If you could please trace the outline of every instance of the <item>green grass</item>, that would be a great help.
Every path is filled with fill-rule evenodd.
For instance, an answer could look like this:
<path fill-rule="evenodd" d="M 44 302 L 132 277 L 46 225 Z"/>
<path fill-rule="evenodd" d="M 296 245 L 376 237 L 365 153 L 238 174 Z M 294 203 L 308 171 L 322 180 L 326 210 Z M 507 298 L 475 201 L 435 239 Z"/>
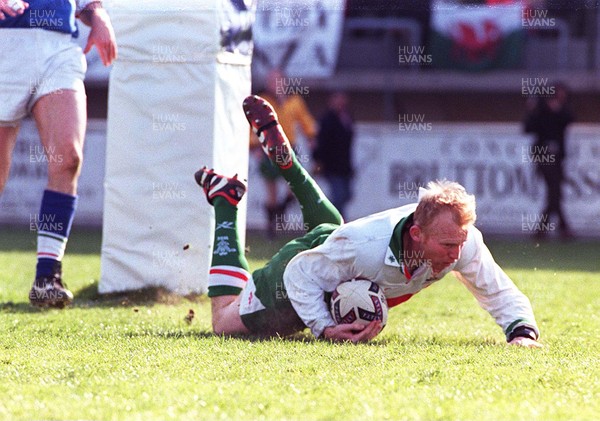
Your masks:
<path fill-rule="evenodd" d="M 67 281 L 76 295 L 76 305 L 65 310 L 38 311 L 27 304 L 27 294 L 33 277 L 35 235 L 27 231 L 1 229 L 0 236 L 0 419 L 75 419 L 100 420 L 204 419 L 393 420 L 596 420 L 600 418 L 600 281 L 600 242 L 547 243 L 490 241 L 493 254 L 533 303 L 546 347 L 540 351 L 507 347 L 501 331 L 461 284 L 450 276 L 390 312 L 389 324 L 375 341 L 363 345 L 335 344 L 315 340 L 307 333 L 284 339 L 256 340 L 217 337 L 210 334 L 210 307 L 207 298 L 189 300 L 154 291 L 121 297 L 98 298 L 95 291 L 100 270 L 100 233 L 74 230 L 64 263 Z M 268 243 L 251 234 L 248 255 L 255 269 L 280 246 L 280 242 Z M 190 308 L 197 315 L 190 325 L 183 320 Z"/>

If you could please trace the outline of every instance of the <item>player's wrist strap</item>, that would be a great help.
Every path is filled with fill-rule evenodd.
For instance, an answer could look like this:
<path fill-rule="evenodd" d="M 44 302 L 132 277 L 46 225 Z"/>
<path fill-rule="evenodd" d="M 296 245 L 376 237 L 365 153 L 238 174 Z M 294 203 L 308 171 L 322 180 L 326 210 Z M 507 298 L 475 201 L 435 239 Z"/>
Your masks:
<path fill-rule="evenodd" d="M 529 338 L 533 340 L 537 340 L 537 335 L 534 329 L 530 327 L 526 326 L 520 326 L 516 328 L 510 333 L 510 334 L 507 340 L 509 342 L 518 337 L 524 337 Z"/>

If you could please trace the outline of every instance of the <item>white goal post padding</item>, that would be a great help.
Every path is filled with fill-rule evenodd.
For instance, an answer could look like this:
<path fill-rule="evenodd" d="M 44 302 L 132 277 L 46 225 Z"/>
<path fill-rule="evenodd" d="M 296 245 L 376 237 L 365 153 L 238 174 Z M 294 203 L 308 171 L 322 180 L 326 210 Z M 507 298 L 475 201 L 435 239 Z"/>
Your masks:
<path fill-rule="evenodd" d="M 110 78 L 101 266 L 100 293 L 106 293 L 160 286 L 183 295 L 205 292 L 212 250 L 214 214 L 192 176 L 199 167 L 206 165 L 226 174 L 238 173 L 242 179 L 248 176 L 248 126 L 241 107 L 242 100 L 250 93 L 250 74 L 249 57 L 231 56 L 234 60 L 228 60 L 221 47 L 223 22 L 230 10 L 223 11 L 229 1 L 157 1 L 135 2 L 121 0 L 105 2 L 113 23 L 119 47 L 119 58 L 115 64 Z M 243 201 L 240 210 L 240 233 L 244 233 L 246 209 Z"/>

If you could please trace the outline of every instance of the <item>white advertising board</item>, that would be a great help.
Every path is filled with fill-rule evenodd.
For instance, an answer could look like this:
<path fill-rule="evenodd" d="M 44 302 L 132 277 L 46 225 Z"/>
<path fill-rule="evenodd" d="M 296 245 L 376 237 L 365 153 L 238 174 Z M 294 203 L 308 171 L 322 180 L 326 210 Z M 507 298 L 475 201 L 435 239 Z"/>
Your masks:
<path fill-rule="evenodd" d="M 400 126 L 393 124 L 361 123 L 356 125 L 354 160 L 357 175 L 354 181 L 354 197 L 348 208 L 349 220 L 388 208 L 402 205 L 416 200 L 418 188 L 430 180 L 444 177 L 461 182 L 469 192 L 476 195 L 478 206 L 478 226 L 487 233 L 510 234 L 529 234 L 527 227 L 543 208 L 545 189 L 541 179 L 536 176 L 527 151 L 533 140 L 522 133 L 520 125 L 515 123 L 499 124 L 470 123 L 452 124 L 434 123 L 420 127 L 424 130 L 400 130 Z M 600 230 L 600 125 L 574 124 L 568 133 L 564 208 L 573 229 L 580 235 L 599 236 Z M 0 223 L 29 224 L 29 216 L 39 211 L 39 203 L 46 181 L 46 165 L 41 155 L 37 132 L 32 121 L 24 121 L 15 149 L 9 182 L 0 199 Z M 92 120 L 88 125 L 84 154 L 85 158 L 79 185 L 79 206 L 74 225 L 101 226 L 105 154 L 106 122 Z M 263 205 L 266 195 L 256 159 L 250 159 L 248 177 L 249 184 L 247 226 L 253 229 L 261 229 L 265 223 Z M 299 208 L 291 207 L 285 222 L 294 221 L 299 217 Z M 311 158 L 307 154 L 302 161 L 310 167 Z M 328 188 L 324 180 L 318 179 L 326 193 Z"/>

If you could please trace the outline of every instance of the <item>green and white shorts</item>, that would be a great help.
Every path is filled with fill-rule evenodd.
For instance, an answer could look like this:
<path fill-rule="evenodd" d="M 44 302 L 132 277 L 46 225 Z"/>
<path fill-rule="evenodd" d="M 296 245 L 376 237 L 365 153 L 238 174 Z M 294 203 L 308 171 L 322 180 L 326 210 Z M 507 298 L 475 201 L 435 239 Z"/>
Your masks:
<path fill-rule="evenodd" d="M 278 335 L 284 336 L 301 331 L 306 327 L 295 311 L 289 298 L 283 280 L 283 275 L 289 261 L 298 254 L 306 250 L 311 249 L 323 243 L 327 238 L 340 225 L 334 224 L 321 224 L 303 236 L 289 242 L 262 268 L 254 271 L 241 295 L 240 314 L 243 323 L 252 333 L 269 336 Z"/>

